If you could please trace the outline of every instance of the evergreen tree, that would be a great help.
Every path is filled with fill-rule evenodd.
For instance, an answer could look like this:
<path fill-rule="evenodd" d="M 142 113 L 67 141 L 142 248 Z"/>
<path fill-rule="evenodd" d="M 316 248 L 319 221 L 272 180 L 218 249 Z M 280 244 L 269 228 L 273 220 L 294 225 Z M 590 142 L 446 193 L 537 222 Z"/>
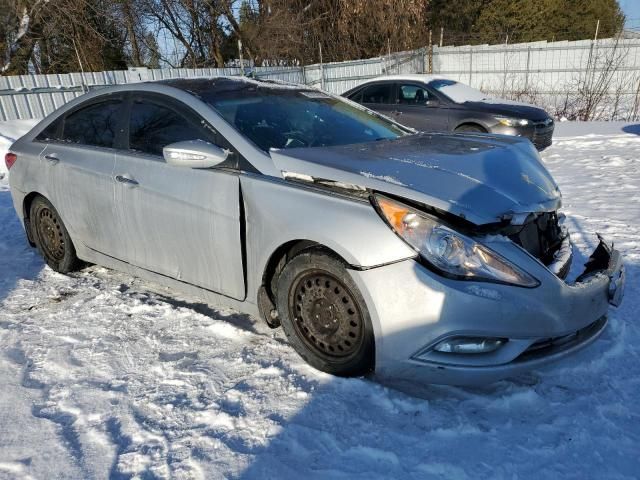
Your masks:
<path fill-rule="evenodd" d="M 446 43 L 468 43 L 472 44 L 505 42 L 508 34 L 511 42 L 523 42 L 543 40 L 576 40 L 592 38 L 595 34 L 596 24 L 600 19 L 599 36 L 602 38 L 615 36 L 623 27 L 624 17 L 617 0 L 538 0 L 534 1 L 522 0 L 431 0 L 429 7 L 429 23 L 436 32 L 444 26 Z"/>

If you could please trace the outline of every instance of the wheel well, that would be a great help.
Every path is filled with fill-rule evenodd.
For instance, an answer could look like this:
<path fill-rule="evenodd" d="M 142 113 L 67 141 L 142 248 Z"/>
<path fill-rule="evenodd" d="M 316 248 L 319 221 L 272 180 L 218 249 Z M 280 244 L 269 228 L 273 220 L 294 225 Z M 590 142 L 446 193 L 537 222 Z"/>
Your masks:
<path fill-rule="evenodd" d="M 466 122 L 459 125 L 454 129 L 457 130 L 463 127 L 473 127 L 478 128 L 482 130 L 482 132 L 486 133 L 489 131 L 484 126 L 476 122 Z"/>
<path fill-rule="evenodd" d="M 37 192 L 32 192 L 25 196 L 23 203 L 23 217 L 24 225 L 27 236 L 28 241 L 31 246 L 35 248 L 35 244 L 33 240 L 30 223 L 29 221 L 31 205 L 37 197 L 41 197 L 46 198 Z"/>
<path fill-rule="evenodd" d="M 274 327 L 279 325 L 279 321 L 275 323 L 266 310 L 270 308 L 274 309 L 275 305 L 277 282 L 280 273 L 286 264 L 288 260 L 303 251 L 312 249 L 322 251 L 333 256 L 347 265 L 348 263 L 341 256 L 331 249 L 314 241 L 297 239 L 286 243 L 278 247 L 271 255 L 268 260 L 263 272 L 261 285 L 258 292 L 258 304 L 269 308 L 261 308 L 264 318 L 270 326 Z M 265 302 L 270 303 L 268 307 Z"/>

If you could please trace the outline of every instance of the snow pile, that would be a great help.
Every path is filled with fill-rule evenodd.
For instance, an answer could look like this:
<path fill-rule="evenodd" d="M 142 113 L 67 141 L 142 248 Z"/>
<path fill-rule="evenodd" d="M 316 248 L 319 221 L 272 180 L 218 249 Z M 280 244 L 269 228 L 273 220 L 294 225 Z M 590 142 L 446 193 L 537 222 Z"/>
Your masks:
<path fill-rule="evenodd" d="M 597 243 L 595 230 L 614 242 L 625 254 L 629 286 L 623 307 L 611 311 L 610 324 L 600 341 L 556 366 L 479 389 L 410 385 L 383 386 L 368 379 L 340 379 L 314 371 L 295 355 L 280 331 L 272 331 L 253 318 L 203 304 L 198 300 L 95 265 L 69 277 L 53 273 L 26 243 L 5 184 L 0 189 L 0 478 L 218 478 L 337 478 L 352 479 L 421 478 L 634 478 L 639 470 L 640 418 L 637 405 L 640 394 L 640 297 L 637 286 L 640 275 L 640 159 L 640 137 L 619 131 L 599 136 L 582 128 L 571 137 L 561 137 L 542 155 L 562 189 L 577 264 L 584 262 Z M 6 126 L 0 125 L 1 135 L 8 136 Z"/>

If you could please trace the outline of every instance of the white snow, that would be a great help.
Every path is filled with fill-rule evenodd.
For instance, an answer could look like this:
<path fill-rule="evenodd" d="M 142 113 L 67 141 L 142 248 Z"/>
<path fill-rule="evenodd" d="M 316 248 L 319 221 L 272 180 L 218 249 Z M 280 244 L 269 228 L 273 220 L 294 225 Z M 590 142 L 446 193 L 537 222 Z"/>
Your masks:
<path fill-rule="evenodd" d="M 390 183 L 401 186 L 406 186 L 405 184 L 393 177 L 389 175 L 378 175 L 368 172 L 361 171 L 360 174 L 361 175 L 367 178 L 370 178 L 384 181 L 388 183 Z"/>
<path fill-rule="evenodd" d="M 561 124 L 555 144 L 542 155 L 562 190 L 577 263 L 584 262 L 596 244 L 595 230 L 614 242 L 625 255 L 629 285 L 622 308 L 611 311 L 609 328 L 594 345 L 552 367 L 478 389 L 414 385 L 381 385 L 369 379 L 343 379 L 320 373 L 307 366 L 288 345 L 281 332 L 268 329 L 262 322 L 95 265 L 68 277 L 52 272 L 27 244 L 12 207 L 6 183 L 0 183 L 0 478 L 316 478 L 371 479 L 394 478 L 438 479 L 589 478 L 636 478 L 640 469 L 640 338 L 638 281 L 640 276 L 640 136 L 623 131 L 633 125 Z M 0 134 L 14 138 L 21 133 L 15 124 L 0 125 Z"/>

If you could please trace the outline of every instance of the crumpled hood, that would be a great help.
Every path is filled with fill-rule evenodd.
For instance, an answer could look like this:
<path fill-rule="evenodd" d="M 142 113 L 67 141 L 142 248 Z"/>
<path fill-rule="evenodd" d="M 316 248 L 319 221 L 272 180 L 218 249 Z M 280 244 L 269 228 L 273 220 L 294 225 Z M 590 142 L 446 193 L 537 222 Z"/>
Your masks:
<path fill-rule="evenodd" d="M 479 225 L 499 221 L 514 214 L 557 210 L 561 203 L 561 194 L 554 180 L 540 160 L 537 152 L 528 141 L 514 137 L 479 134 L 446 134 L 424 133 L 391 140 L 341 146 L 272 150 L 271 154 L 277 168 L 283 172 L 311 176 L 315 178 L 357 185 L 407 198 L 457 215 Z"/>

